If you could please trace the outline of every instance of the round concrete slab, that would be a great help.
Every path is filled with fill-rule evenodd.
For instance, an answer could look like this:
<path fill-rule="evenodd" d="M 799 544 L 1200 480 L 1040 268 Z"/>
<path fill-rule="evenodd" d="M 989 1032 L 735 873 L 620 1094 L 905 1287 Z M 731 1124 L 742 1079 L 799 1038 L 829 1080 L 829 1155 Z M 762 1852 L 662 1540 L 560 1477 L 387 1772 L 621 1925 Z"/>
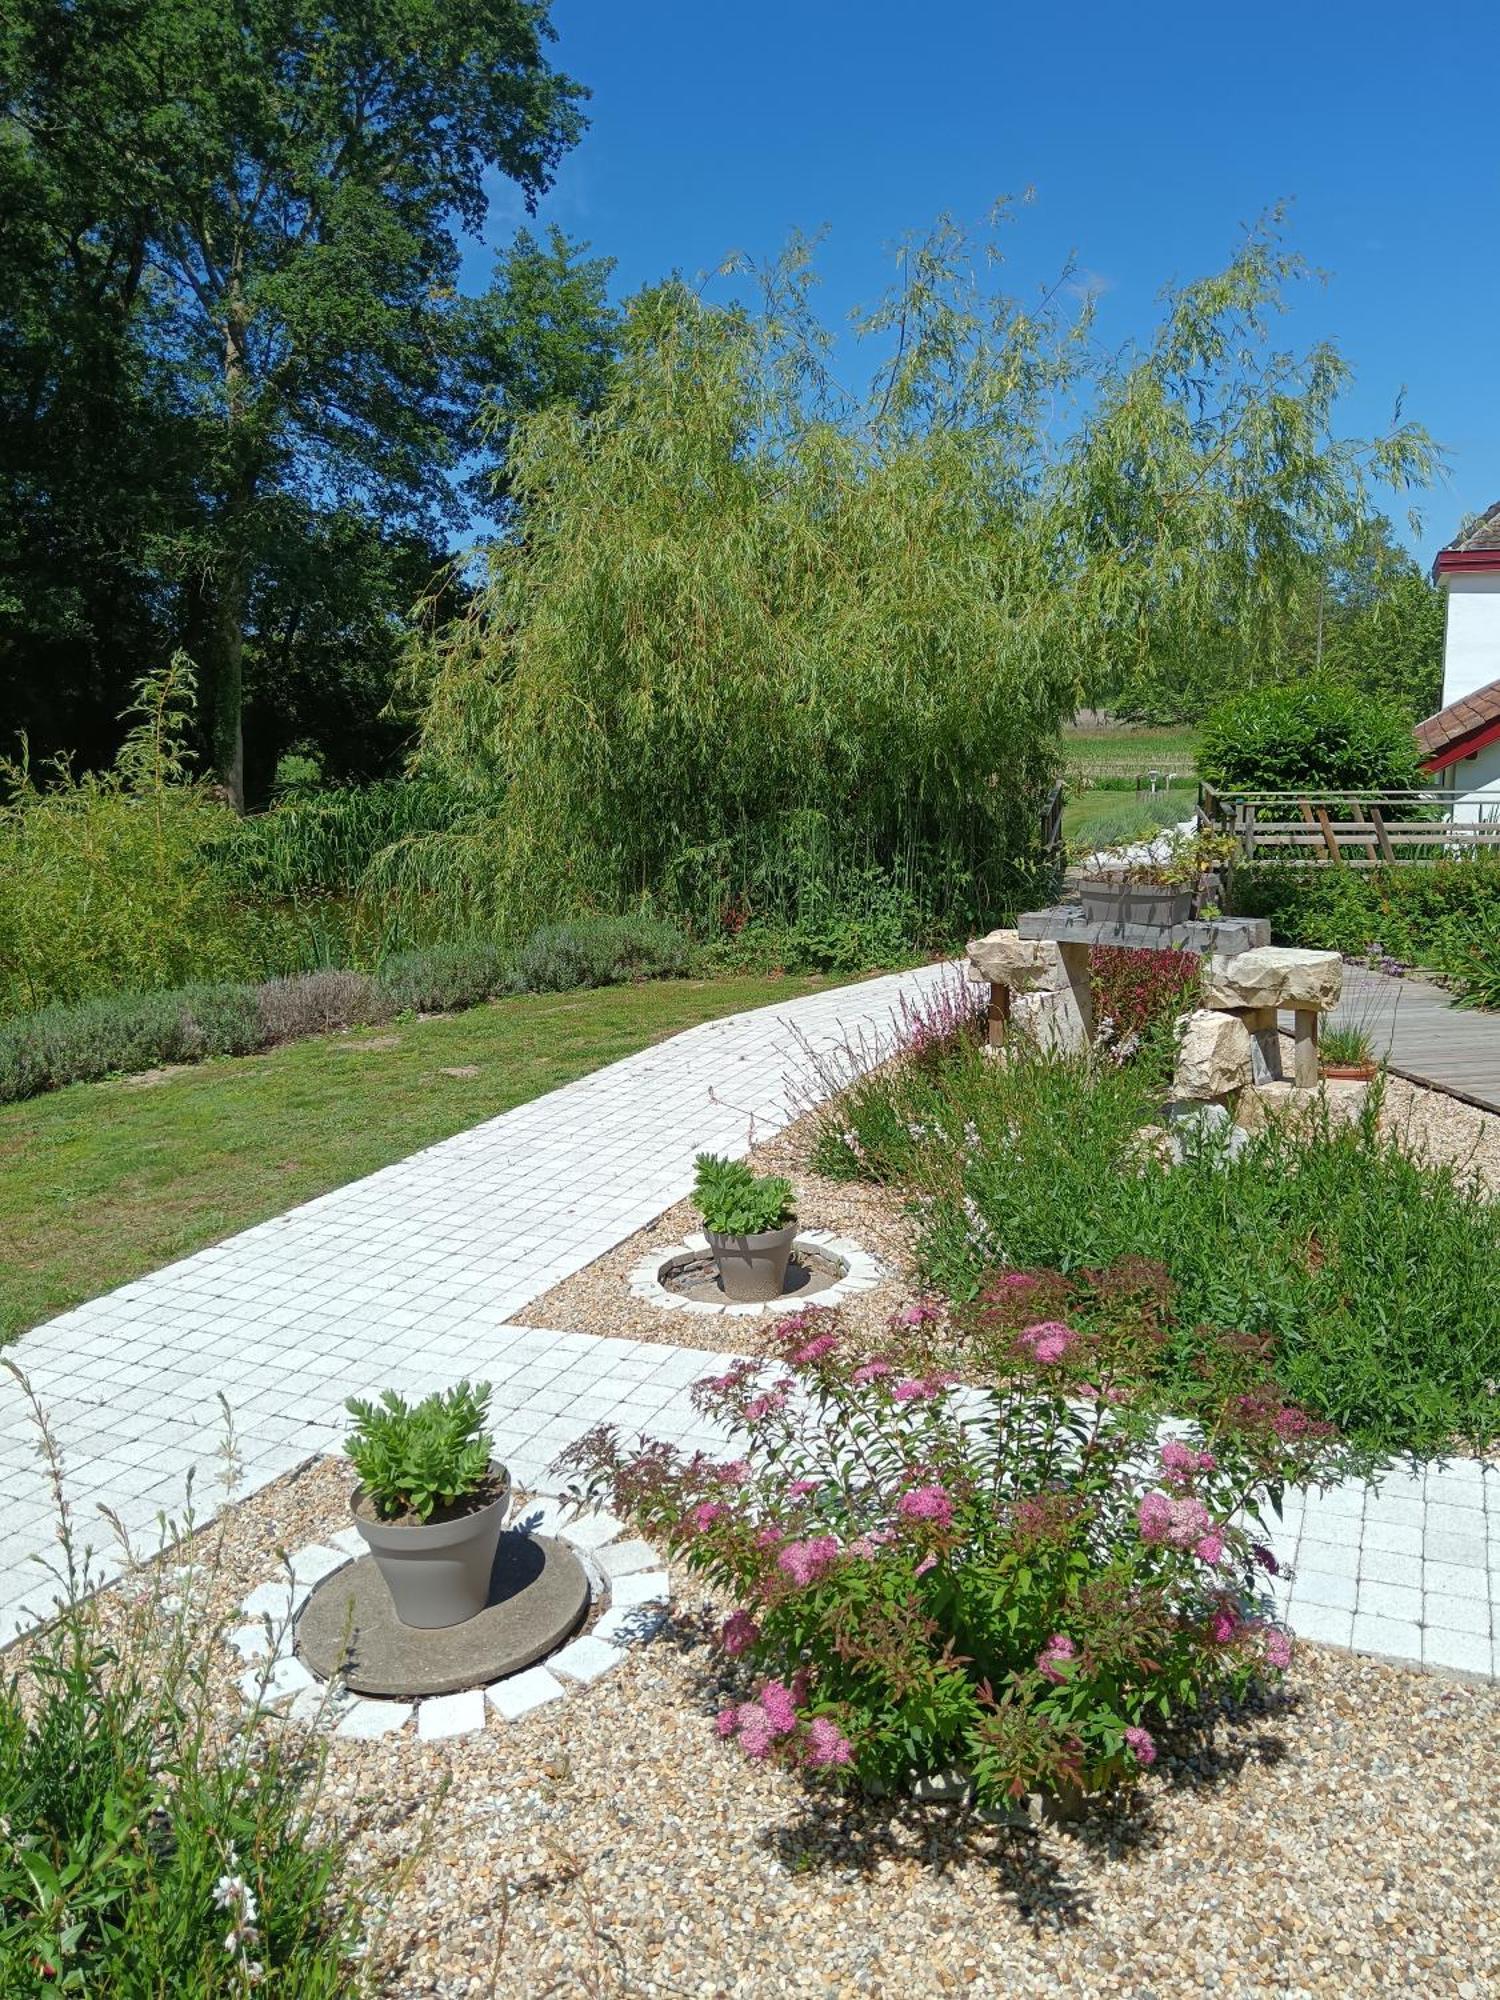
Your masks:
<path fill-rule="evenodd" d="M 296 1624 L 296 1653 L 306 1666 L 325 1680 L 340 1673 L 349 1688 L 365 1695 L 405 1697 L 443 1694 L 490 1683 L 532 1665 L 564 1643 L 576 1629 L 587 1610 L 590 1593 L 587 1577 L 576 1555 L 561 1542 L 513 1531 L 501 1535 L 486 1610 L 460 1625 L 430 1631 L 401 1625 L 373 1557 L 365 1556 L 317 1585 Z"/>
<path fill-rule="evenodd" d="M 800 1241 L 795 1242 L 780 1297 L 789 1302 L 804 1302 L 831 1289 L 848 1274 L 848 1264 L 823 1249 Z M 722 1303 L 728 1302 L 712 1255 L 707 1252 L 678 1252 L 661 1264 L 656 1280 L 667 1290 L 678 1293 L 695 1302 Z"/>

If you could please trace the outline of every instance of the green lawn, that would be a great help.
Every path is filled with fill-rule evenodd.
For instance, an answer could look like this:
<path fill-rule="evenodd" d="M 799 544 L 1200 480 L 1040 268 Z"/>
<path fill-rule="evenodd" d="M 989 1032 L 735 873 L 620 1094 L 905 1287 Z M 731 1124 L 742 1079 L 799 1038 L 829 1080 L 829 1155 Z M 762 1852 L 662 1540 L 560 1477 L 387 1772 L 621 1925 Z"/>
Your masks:
<path fill-rule="evenodd" d="M 1196 808 L 1196 786 L 1186 786 L 1156 793 L 1113 790 L 1093 790 L 1071 795 L 1064 801 L 1063 835 L 1067 844 L 1086 843 L 1090 849 L 1099 849 L 1138 840 L 1165 826 L 1174 825 L 1191 816 Z"/>
<path fill-rule="evenodd" d="M 458 1015 L 297 1042 L 260 1056 L 220 1060 L 167 1073 L 156 1084 L 126 1081 L 79 1085 L 0 1111 L 0 1339 L 291 1206 L 365 1174 L 698 1022 L 827 987 L 829 979 L 747 976 L 710 981 L 677 981 L 501 1000 Z"/>

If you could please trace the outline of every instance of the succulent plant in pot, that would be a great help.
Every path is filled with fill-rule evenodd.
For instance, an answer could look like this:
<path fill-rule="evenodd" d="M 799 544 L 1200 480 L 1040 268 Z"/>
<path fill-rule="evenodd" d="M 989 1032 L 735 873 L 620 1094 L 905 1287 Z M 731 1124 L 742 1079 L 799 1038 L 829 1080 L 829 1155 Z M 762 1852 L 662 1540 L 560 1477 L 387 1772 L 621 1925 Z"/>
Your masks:
<path fill-rule="evenodd" d="M 705 1153 L 697 1156 L 694 1195 L 727 1298 L 739 1303 L 763 1303 L 782 1295 L 796 1224 L 790 1181 L 781 1176 L 756 1176 L 744 1162 Z"/>
<path fill-rule="evenodd" d="M 377 1402 L 351 1397 L 346 1406 L 356 1423 L 344 1446 L 360 1478 L 352 1500 L 353 1522 L 372 1553 L 403 1625 L 432 1629 L 461 1623 L 485 1609 L 498 1542 L 510 1498 L 510 1474 L 493 1458 L 493 1440 L 486 1427 L 491 1385 L 464 1382 L 412 1405 L 393 1390 L 386 1390 Z"/>

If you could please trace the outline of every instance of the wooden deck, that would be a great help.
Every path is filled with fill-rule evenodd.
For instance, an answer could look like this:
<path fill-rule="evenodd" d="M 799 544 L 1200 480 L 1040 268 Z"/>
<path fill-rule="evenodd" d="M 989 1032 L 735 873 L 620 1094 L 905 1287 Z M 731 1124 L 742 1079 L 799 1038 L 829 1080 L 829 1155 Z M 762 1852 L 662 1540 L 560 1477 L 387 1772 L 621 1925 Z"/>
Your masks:
<path fill-rule="evenodd" d="M 1345 969 L 1344 995 L 1339 1008 L 1326 1019 L 1363 1028 L 1377 1058 L 1386 1060 L 1393 1071 L 1420 1083 L 1430 1084 L 1489 1111 L 1500 1113 L 1500 1014 L 1454 1007 L 1449 994 L 1421 980 L 1394 978 L 1351 965 Z"/>

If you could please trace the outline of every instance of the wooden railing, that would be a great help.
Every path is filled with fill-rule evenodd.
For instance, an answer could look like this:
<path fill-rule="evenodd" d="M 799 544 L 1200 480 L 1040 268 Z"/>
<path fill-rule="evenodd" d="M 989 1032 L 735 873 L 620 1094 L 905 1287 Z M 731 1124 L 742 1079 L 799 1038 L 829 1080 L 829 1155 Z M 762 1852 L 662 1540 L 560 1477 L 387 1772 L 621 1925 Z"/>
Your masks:
<path fill-rule="evenodd" d="M 1313 866 L 1339 865 L 1362 868 L 1433 862 L 1500 850 L 1500 799 L 1487 806 L 1438 790 L 1375 790 L 1358 793 L 1217 791 L 1203 784 L 1199 792 L 1199 823 L 1235 836 L 1242 861 Z"/>

